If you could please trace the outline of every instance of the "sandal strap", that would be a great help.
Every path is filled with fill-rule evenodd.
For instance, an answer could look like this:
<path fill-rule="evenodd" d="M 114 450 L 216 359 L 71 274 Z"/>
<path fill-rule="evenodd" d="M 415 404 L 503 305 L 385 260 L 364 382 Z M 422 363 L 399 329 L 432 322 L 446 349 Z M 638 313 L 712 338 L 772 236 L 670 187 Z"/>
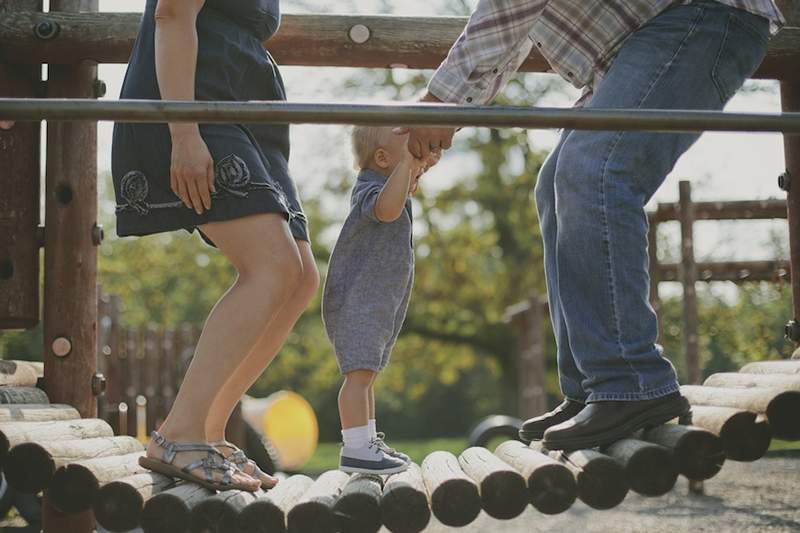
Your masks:
<path fill-rule="evenodd" d="M 195 460 L 181 470 L 191 475 L 193 470 L 202 469 L 204 477 L 207 481 L 214 482 L 213 472 L 218 471 L 223 473 L 222 479 L 219 482 L 227 486 L 232 485 L 232 477 L 235 472 L 234 466 L 229 462 L 225 460 L 220 461 L 212 455 L 210 453 L 207 457 Z"/>
<path fill-rule="evenodd" d="M 153 431 L 151 435 L 154 442 L 165 450 L 162 460 L 167 463 L 172 464 L 177 453 L 196 451 L 201 451 L 205 452 L 210 456 L 217 456 L 224 461 L 225 459 L 224 455 L 211 445 L 204 443 L 179 443 L 171 441 L 167 439 L 157 431 Z"/>

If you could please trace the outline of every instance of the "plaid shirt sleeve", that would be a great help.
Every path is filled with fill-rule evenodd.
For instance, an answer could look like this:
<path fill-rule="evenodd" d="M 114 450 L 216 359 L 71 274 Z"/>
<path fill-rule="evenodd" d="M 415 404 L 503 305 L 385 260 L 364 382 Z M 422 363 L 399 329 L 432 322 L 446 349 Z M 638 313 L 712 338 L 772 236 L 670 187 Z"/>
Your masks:
<path fill-rule="evenodd" d="M 434 75 L 428 87 L 430 93 L 445 102 L 483 104 L 490 102 L 506 84 L 529 54 L 532 44 L 529 35 L 532 26 L 546 4 L 548 0 L 480 0 L 467 25 Z"/>

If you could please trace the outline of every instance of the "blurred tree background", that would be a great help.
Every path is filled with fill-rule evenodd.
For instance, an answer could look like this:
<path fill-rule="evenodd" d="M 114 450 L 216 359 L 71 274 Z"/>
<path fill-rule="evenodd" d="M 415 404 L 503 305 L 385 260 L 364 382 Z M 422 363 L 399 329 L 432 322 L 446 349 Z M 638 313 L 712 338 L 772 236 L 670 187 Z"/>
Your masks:
<path fill-rule="evenodd" d="M 535 413 L 516 413 L 514 333 L 504 321 L 506 308 L 536 294 L 545 295 L 541 242 L 533 196 L 536 175 L 546 155 L 533 147 L 529 131 L 468 129 L 458 134 L 456 144 L 447 157 L 464 159 L 456 181 L 430 194 L 423 181 L 415 202 L 416 282 L 407 321 L 392 356 L 392 363 L 378 381 L 377 407 L 382 428 L 398 439 L 464 435 L 479 418 L 495 412 L 530 416 Z M 205 245 L 195 234 L 175 233 L 139 239 L 107 239 L 100 249 L 99 273 L 104 292 L 120 295 L 125 305 L 123 319 L 128 325 L 202 323 L 213 304 L 234 279 L 234 272 L 218 251 Z M 789 356 L 790 346 L 781 337 L 783 321 L 792 314 L 790 289 L 761 283 L 740 289 L 700 287 L 701 348 L 707 373 L 734 369 L 746 361 Z M 320 294 L 304 313 L 278 358 L 250 391 L 260 397 L 281 389 L 295 390 L 309 400 L 318 414 L 322 441 L 340 439 L 336 399 L 341 379 L 320 319 Z M 303 189 L 306 210 L 312 225 L 315 256 L 324 278 L 334 239 L 342 222 L 353 177 L 349 162 L 327 167 L 322 188 L 313 190 Z M 356 71 L 332 91 L 352 97 L 377 94 L 392 100 L 409 100 L 425 86 L 427 74 L 392 71 Z M 561 81 L 539 77 L 517 76 L 498 103 L 531 106 L 566 87 Z M 662 306 L 666 353 L 681 371 L 681 298 L 667 295 Z M 42 333 L 38 327 L 30 332 L 0 333 L 0 355 L 39 359 Z M 559 401 L 554 341 L 548 336 L 548 393 L 552 404 Z M 108 235 L 114 235 L 113 195 L 107 175 L 100 211 Z M 469 6 L 457 0 L 445 9 L 446 13 L 465 12 Z M 784 257 L 788 248 L 782 240 L 774 245 L 775 257 Z M 668 255 L 671 246 L 659 246 Z"/>

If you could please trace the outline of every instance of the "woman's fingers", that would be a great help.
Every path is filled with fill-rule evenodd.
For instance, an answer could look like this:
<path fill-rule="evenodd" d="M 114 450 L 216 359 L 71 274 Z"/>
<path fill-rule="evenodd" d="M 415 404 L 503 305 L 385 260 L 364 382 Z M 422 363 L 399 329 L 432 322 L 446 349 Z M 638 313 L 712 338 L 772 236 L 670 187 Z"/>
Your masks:
<path fill-rule="evenodd" d="M 204 209 L 203 195 L 202 194 L 200 184 L 196 178 L 191 180 L 187 181 L 187 187 L 191 201 L 192 207 L 197 214 L 199 215 L 203 213 Z"/>

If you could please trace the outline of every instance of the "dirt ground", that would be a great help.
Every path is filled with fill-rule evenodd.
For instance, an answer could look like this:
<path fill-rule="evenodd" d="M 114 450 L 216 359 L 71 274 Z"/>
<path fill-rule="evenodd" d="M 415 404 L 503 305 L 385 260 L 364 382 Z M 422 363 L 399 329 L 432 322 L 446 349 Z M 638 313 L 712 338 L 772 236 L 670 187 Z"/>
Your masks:
<path fill-rule="evenodd" d="M 752 463 L 727 462 L 719 475 L 705 483 L 705 496 L 688 496 L 687 482 L 682 478 L 671 493 L 659 498 L 647 498 L 631 493 L 621 505 L 609 511 L 595 511 L 578 501 L 568 512 L 554 516 L 543 515 L 530 508 L 521 516 L 511 521 L 498 521 L 482 513 L 476 521 L 461 530 L 446 527 L 435 521 L 426 529 L 426 533 L 441 533 L 459 531 L 474 533 L 537 533 L 541 532 L 578 533 L 659 533 L 704 532 L 771 533 L 800 531 L 800 452 L 784 452 Z M 380 533 L 390 533 L 384 528 Z"/>

